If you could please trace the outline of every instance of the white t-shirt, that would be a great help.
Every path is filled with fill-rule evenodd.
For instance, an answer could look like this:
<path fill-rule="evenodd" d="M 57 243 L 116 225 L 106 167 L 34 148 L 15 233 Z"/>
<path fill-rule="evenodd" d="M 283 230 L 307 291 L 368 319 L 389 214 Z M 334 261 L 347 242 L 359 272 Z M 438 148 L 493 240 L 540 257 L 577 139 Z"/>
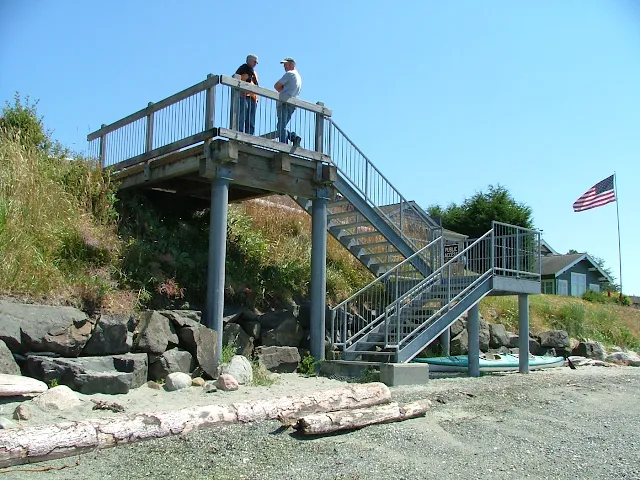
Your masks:
<path fill-rule="evenodd" d="M 297 97 L 300 94 L 302 82 L 300 74 L 294 69 L 285 73 L 281 79 L 277 81 L 283 85 L 283 90 L 279 93 L 293 97 Z"/>

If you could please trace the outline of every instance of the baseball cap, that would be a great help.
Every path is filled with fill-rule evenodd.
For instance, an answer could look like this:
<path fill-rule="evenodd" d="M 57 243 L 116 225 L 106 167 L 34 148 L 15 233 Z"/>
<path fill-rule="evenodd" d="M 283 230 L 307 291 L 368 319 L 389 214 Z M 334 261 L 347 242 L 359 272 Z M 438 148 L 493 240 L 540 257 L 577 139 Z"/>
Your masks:
<path fill-rule="evenodd" d="M 280 63 L 292 62 L 295 63 L 295 62 L 294 58 L 290 57 L 285 57 Z"/>

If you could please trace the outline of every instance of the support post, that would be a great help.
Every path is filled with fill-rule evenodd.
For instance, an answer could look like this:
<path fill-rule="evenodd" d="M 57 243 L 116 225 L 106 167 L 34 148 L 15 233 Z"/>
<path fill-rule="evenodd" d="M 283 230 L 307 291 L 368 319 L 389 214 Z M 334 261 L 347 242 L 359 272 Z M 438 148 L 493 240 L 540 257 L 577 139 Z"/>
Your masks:
<path fill-rule="evenodd" d="M 444 332 L 440 335 L 441 348 L 443 357 L 444 356 L 450 356 L 450 350 L 451 334 L 450 327 L 447 327 Z"/>
<path fill-rule="evenodd" d="M 213 128 L 215 123 L 215 86 L 211 86 L 206 90 L 205 99 L 205 130 L 209 130 Z M 213 78 L 213 74 L 208 74 L 207 79 Z"/>
<path fill-rule="evenodd" d="M 480 349 L 479 344 L 479 308 L 477 303 L 468 310 L 467 322 L 468 340 L 469 344 L 468 351 L 468 372 L 470 377 L 479 377 L 480 373 L 479 366 Z"/>
<path fill-rule="evenodd" d="M 212 179 L 208 261 L 207 290 L 205 321 L 205 325 L 217 332 L 216 363 L 220 363 L 222 348 L 225 269 L 227 220 L 228 206 L 229 178 L 217 177 Z"/>
<path fill-rule="evenodd" d="M 519 372 L 524 374 L 529 372 L 529 294 L 518 294 L 519 320 Z"/>
<path fill-rule="evenodd" d="M 326 300 L 326 266 L 327 232 L 327 206 L 328 200 L 319 188 L 316 198 L 312 199 L 312 240 L 311 263 L 311 297 L 310 301 L 311 313 L 311 354 L 318 361 L 325 360 L 325 322 Z"/>
<path fill-rule="evenodd" d="M 324 122 L 325 116 L 321 113 L 316 113 L 315 128 L 315 151 L 318 152 L 323 153 L 324 129 Z M 317 102 L 316 104 L 320 106 L 324 106 L 324 102 Z"/>

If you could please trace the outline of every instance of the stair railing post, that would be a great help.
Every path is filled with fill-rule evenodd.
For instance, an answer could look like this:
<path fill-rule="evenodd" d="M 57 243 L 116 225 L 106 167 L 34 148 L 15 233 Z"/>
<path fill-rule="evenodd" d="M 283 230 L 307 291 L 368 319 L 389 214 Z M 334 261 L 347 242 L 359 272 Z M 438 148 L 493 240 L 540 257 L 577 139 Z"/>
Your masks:
<path fill-rule="evenodd" d="M 209 130 L 214 128 L 215 122 L 215 85 L 207 88 L 205 96 L 205 130 Z M 213 76 L 213 74 L 208 74 L 206 79 L 211 79 Z"/>
<path fill-rule="evenodd" d="M 146 118 L 146 131 L 145 154 L 153 150 L 153 145 L 154 123 L 154 111 L 152 110 L 153 102 L 149 102 L 147 107 L 148 111 Z"/>
<path fill-rule="evenodd" d="M 493 220 L 491 225 L 490 248 L 490 268 L 493 272 L 494 271 L 495 263 L 495 257 L 494 259 L 495 253 L 495 223 Z"/>
<path fill-rule="evenodd" d="M 324 124 L 325 118 L 324 114 L 320 113 L 316 113 L 315 118 L 315 151 L 323 154 L 324 134 Z M 324 102 L 315 102 L 319 106 L 324 107 Z"/>
<path fill-rule="evenodd" d="M 517 271 L 516 274 L 516 278 L 520 278 L 520 254 L 519 250 L 520 246 L 520 230 L 516 228 L 516 255 L 515 262 L 516 266 L 515 270 Z"/>
<path fill-rule="evenodd" d="M 239 104 L 240 98 L 239 92 L 235 87 L 230 87 L 231 91 L 230 96 L 230 115 L 229 119 L 230 123 L 229 128 L 232 130 L 239 130 L 238 117 Z"/>

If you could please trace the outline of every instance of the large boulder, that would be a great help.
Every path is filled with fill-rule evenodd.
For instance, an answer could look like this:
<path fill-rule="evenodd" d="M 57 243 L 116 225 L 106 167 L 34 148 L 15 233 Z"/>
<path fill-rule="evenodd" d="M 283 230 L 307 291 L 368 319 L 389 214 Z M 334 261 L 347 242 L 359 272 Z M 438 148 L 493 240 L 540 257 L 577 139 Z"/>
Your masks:
<path fill-rule="evenodd" d="M 482 318 L 480 318 L 479 325 L 479 338 L 480 350 L 484 352 L 488 351 L 490 347 L 490 331 L 488 322 Z"/>
<path fill-rule="evenodd" d="M 35 355 L 28 357 L 27 366 L 30 375 L 46 382 L 54 380 L 61 385 L 66 385 L 75 390 L 85 394 L 101 393 L 112 394 L 120 394 L 127 393 L 130 389 L 139 387 L 147 381 L 148 367 L 147 354 L 123 354 L 119 355 L 96 357 L 82 357 L 73 359 L 63 358 L 55 358 Z"/>
<path fill-rule="evenodd" d="M 145 311 L 136 329 L 136 334 L 134 340 L 134 351 L 156 354 L 161 354 L 165 351 L 178 345 L 179 340 L 174 327 L 167 317 L 155 311 Z"/>
<path fill-rule="evenodd" d="M 127 353 L 131 350 L 133 342 L 133 334 L 129 331 L 129 327 L 132 323 L 130 315 L 102 315 L 96 325 L 91 337 L 82 352 L 83 356 L 93 356 L 110 355 Z"/>
<path fill-rule="evenodd" d="M 235 378 L 240 385 L 249 385 L 253 380 L 253 369 L 251 364 L 246 357 L 240 355 L 236 355 L 226 364 L 222 365 L 221 373 L 230 375 Z"/>
<path fill-rule="evenodd" d="M 33 378 L 16 375 L 0 374 L 0 397 L 7 397 L 27 395 L 36 395 L 47 391 L 48 387 L 44 382 L 37 380 Z"/>
<path fill-rule="evenodd" d="M 57 307 L 16 303 L 4 301 L 0 301 L 0 339 L 4 341 L 9 349 L 14 353 L 37 352 L 53 352 L 66 357 L 77 357 L 81 352 L 89 340 L 93 327 L 93 323 L 84 312 L 72 307 Z"/>
<path fill-rule="evenodd" d="M 453 323 L 450 328 L 452 338 L 457 336 L 458 335 L 464 330 L 466 329 L 466 320 L 462 317 L 461 317 Z"/>
<path fill-rule="evenodd" d="M 258 364 L 269 371 L 281 373 L 288 373 L 295 372 L 301 360 L 298 348 L 294 347 L 280 347 L 276 346 L 264 347 L 258 347 L 256 352 Z"/>
<path fill-rule="evenodd" d="M 602 344 L 598 342 L 592 341 L 586 341 L 584 342 L 579 342 L 577 346 L 571 351 L 572 355 L 580 356 L 602 361 L 604 361 L 606 357 L 606 352 Z"/>
<path fill-rule="evenodd" d="M 257 321 L 258 320 L 261 325 L 263 330 L 270 330 L 274 329 L 286 321 L 290 321 L 292 320 L 297 322 L 297 316 L 292 312 L 288 310 L 284 309 L 282 310 L 275 310 L 264 314 L 258 317 Z"/>
<path fill-rule="evenodd" d="M 562 330 L 550 330 L 548 331 L 544 331 L 539 334 L 540 343 L 541 347 L 550 348 L 565 348 L 570 346 L 570 340 L 567 332 Z"/>
<path fill-rule="evenodd" d="M 181 347 L 191 353 L 195 358 L 198 364 L 205 374 L 212 378 L 216 378 L 218 373 L 217 371 L 218 365 L 216 360 L 217 340 L 217 333 L 213 330 L 201 325 L 181 328 L 178 332 Z"/>
<path fill-rule="evenodd" d="M 451 339 L 450 347 L 450 351 L 451 355 L 466 355 L 468 352 L 469 342 L 467 329 L 461 331 L 458 335 Z"/>
<path fill-rule="evenodd" d="M 17 375 L 21 375 L 20 369 L 15 360 L 11 352 L 4 342 L 5 341 L 0 340 L 0 374 Z"/>
<path fill-rule="evenodd" d="M 240 355 L 249 356 L 253 353 L 253 338 L 249 336 L 239 324 L 235 323 L 226 323 L 223 328 L 223 345 L 236 345 L 236 354 Z"/>
<path fill-rule="evenodd" d="M 76 408 L 83 404 L 75 392 L 65 385 L 60 385 L 55 387 L 54 387 L 34 398 L 31 402 L 41 409 L 46 411 L 55 410 L 68 410 Z"/>
<path fill-rule="evenodd" d="M 498 349 L 503 346 L 508 347 L 509 345 L 509 337 L 505 327 L 501 324 L 489 324 L 490 336 L 490 348 Z"/>
<path fill-rule="evenodd" d="M 176 348 L 164 352 L 162 355 L 157 355 L 149 354 L 149 378 L 153 380 L 158 380 L 163 379 L 173 373 L 179 372 L 188 374 L 194 370 L 195 366 L 194 360 L 192 354 L 185 350 Z"/>
<path fill-rule="evenodd" d="M 621 365 L 631 366 L 636 367 L 640 367 L 640 356 L 632 352 L 621 352 L 615 352 L 607 356 L 606 359 L 607 362 L 615 363 Z"/>
<path fill-rule="evenodd" d="M 200 323 L 200 312 L 195 311 L 183 310 L 168 310 L 164 311 L 159 311 L 160 314 L 168 318 L 173 324 L 176 328 L 189 327 L 197 327 Z"/>
<path fill-rule="evenodd" d="M 243 329 L 248 336 L 255 339 L 259 339 L 261 334 L 261 324 L 256 320 L 243 320 L 240 324 Z"/>
<path fill-rule="evenodd" d="M 512 333 L 508 333 L 508 343 L 505 345 L 510 348 L 519 348 L 519 335 L 514 334 Z"/>
<path fill-rule="evenodd" d="M 304 336 L 304 331 L 302 327 L 295 317 L 292 316 L 287 318 L 275 328 L 267 331 L 262 334 L 262 344 L 265 346 L 299 346 Z"/>

